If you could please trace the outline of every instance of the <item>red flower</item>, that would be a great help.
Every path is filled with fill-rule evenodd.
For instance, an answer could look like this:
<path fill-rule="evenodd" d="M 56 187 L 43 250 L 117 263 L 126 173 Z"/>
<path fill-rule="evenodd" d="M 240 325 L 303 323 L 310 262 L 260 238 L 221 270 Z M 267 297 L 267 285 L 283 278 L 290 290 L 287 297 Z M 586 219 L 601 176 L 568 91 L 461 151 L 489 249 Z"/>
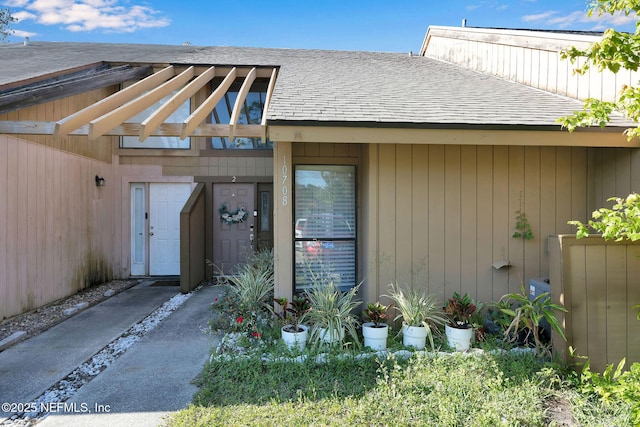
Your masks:
<path fill-rule="evenodd" d="M 214 300 L 214 302 L 218 302 L 218 298 L 216 297 Z"/>
<path fill-rule="evenodd" d="M 236 320 L 237 323 L 242 323 L 243 321 L 243 317 L 241 316 L 239 316 Z"/>
<path fill-rule="evenodd" d="M 257 338 L 261 338 L 261 333 L 258 332 L 254 332 L 253 331 L 252 336 Z"/>

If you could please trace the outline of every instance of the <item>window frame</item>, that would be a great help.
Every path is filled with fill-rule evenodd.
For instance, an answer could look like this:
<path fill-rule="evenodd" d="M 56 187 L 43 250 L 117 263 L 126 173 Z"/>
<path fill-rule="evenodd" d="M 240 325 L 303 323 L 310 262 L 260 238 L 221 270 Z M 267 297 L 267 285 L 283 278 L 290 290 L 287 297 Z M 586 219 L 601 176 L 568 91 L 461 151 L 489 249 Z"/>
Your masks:
<path fill-rule="evenodd" d="M 307 242 L 317 241 L 318 242 L 353 242 L 353 264 L 352 269 L 353 283 L 345 285 L 336 284 L 337 288 L 345 292 L 357 285 L 358 281 L 358 262 L 359 258 L 358 247 L 358 226 L 359 222 L 358 217 L 358 166 L 355 164 L 340 164 L 301 163 L 293 165 L 293 181 L 292 186 L 293 190 L 292 223 L 292 252 L 293 256 L 292 269 L 292 285 L 294 293 L 303 292 L 311 286 L 305 285 L 299 289 L 296 276 L 298 266 L 296 259 L 297 255 L 296 251 L 300 244 L 304 245 Z M 353 237 L 322 237 L 318 238 L 300 237 L 296 237 L 296 224 L 298 220 L 296 211 L 297 201 L 297 182 L 298 178 L 297 173 L 300 167 L 311 168 L 318 168 L 314 170 L 322 172 L 324 167 L 339 168 L 350 168 L 353 175 Z M 322 212 L 317 215 L 325 215 Z M 333 215 L 330 211 L 328 214 Z"/>

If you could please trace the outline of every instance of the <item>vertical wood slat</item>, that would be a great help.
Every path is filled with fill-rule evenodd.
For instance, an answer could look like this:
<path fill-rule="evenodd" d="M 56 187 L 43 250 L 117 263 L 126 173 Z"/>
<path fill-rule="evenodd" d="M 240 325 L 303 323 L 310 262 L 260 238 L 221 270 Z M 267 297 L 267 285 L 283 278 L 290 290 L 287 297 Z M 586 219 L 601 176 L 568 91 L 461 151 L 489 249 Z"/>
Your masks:
<path fill-rule="evenodd" d="M 412 186 L 412 202 L 413 210 L 411 228 L 413 233 L 411 257 L 411 271 L 416 270 L 421 270 L 426 277 L 429 277 L 428 273 L 428 263 L 429 243 L 430 237 L 428 224 L 429 222 L 429 176 L 428 169 L 423 166 L 429 163 L 429 146 L 425 145 L 414 146 L 411 154 Z"/>
<path fill-rule="evenodd" d="M 579 338 L 581 334 L 587 335 L 583 339 L 588 342 L 587 351 L 591 359 L 592 364 L 596 366 L 604 366 L 607 360 L 606 352 L 601 349 L 606 348 L 607 336 L 607 302 L 606 287 L 607 273 L 605 268 L 600 268 L 601 264 L 606 258 L 606 248 L 602 246 L 585 247 L 585 259 L 584 261 L 586 273 L 586 297 L 587 313 L 586 320 L 587 330 L 582 329 L 579 324 L 574 318 L 574 339 Z M 575 290 L 571 293 L 575 298 L 577 294 Z M 577 247 L 576 252 L 581 248 Z M 577 351 L 584 351 L 581 348 Z"/>
<path fill-rule="evenodd" d="M 564 190 L 556 192 L 556 208 L 555 213 L 556 233 L 569 233 L 573 230 L 566 224 L 567 218 L 573 218 L 571 206 L 571 190 L 572 186 L 571 175 L 572 166 L 571 159 L 571 149 L 567 147 L 558 147 L 556 151 L 556 188 Z"/>
<path fill-rule="evenodd" d="M 477 147 L 473 146 L 463 146 L 461 149 L 461 160 L 460 164 L 461 178 L 460 211 L 461 216 L 459 245 L 461 246 L 460 263 L 461 287 L 460 292 L 472 295 L 477 295 L 478 257 L 477 242 L 478 228 L 487 225 L 479 222 L 477 182 L 479 179 L 477 168 Z M 489 262 L 484 265 L 485 268 L 493 262 Z"/>
<path fill-rule="evenodd" d="M 378 255 L 381 283 L 384 284 L 395 282 L 397 277 L 396 266 L 395 228 L 396 216 L 395 191 L 396 190 L 395 167 L 395 147 L 391 146 L 380 146 L 378 150 L 379 177 L 378 210 L 380 228 L 379 229 L 379 240 L 381 244 Z M 399 283 L 399 285 L 407 285 Z"/>
<path fill-rule="evenodd" d="M 494 228 L 493 217 L 494 213 L 493 206 L 493 157 L 493 148 L 488 146 L 479 146 L 477 149 L 477 181 L 476 185 L 477 199 L 477 233 L 475 245 L 478 247 L 477 262 L 475 269 L 477 273 L 477 300 L 485 302 L 494 300 L 492 287 L 486 284 L 493 283 L 494 271 L 492 264 L 500 258 L 495 258 L 496 250 L 493 240 L 493 232 Z"/>
<path fill-rule="evenodd" d="M 556 218 L 554 214 L 556 207 L 556 169 L 556 152 L 554 147 L 540 147 L 540 206 L 539 211 L 540 223 L 539 221 L 540 228 L 538 232 L 540 239 L 539 253 L 540 267 L 540 275 L 546 278 L 549 274 L 549 264 L 544 260 L 548 259 L 547 248 L 548 236 L 556 231 Z"/>
<path fill-rule="evenodd" d="M 498 261 L 502 259 L 509 262 L 509 247 L 511 238 L 510 229 L 504 224 L 510 224 L 509 187 L 508 167 L 509 155 L 509 147 L 494 147 L 493 170 L 493 198 L 492 202 L 493 208 L 493 233 L 492 240 L 494 245 L 493 252 L 493 259 Z M 499 270 L 493 270 L 492 291 L 492 300 L 497 300 L 503 295 L 509 292 L 509 269 L 503 268 Z"/>
<path fill-rule="evenodd" d="M 365 207 L 367 214 L 361 213 L 363 224 L 364 235 L 362 239 L 362 245 L 365 249 L 365 257 L 363 260 L 362 270 L 366 271 L 367 284 L 364 288 L 363 294 L 366 301 L 372 301 L 377 300 L 378 296 L 387 292 L 386 285 L 388 285 L 380 280 L 380 264 L 378 260 L 379 256 L 378 249 L 380 245 L 377 231 L 379 227 L 378 215 L 379 211 L 378 206 L 378 188 L 379 184 L 378 151 L 378 145 L 368 145 L 365 150 L 361 171 L 364 178 L 362 185 L 363 206 Z"/>
<path fill-rule="evenodd" d="M 411 145 L 396 145 L 395 162 L 395 201 L 393 205 L 397 207 L 393 225 L 396 231 L 395 236 L 395 252 L 396 264 L 401 265 L 406 265 L 408 261 L 412 259 L 411 253 L 412 243 L 412 231 L 411 227 L 412 223 L 409 219 L 412 215 L 421 215 L 413 209 L 412 196 L 412 189 L 411 170 L 405 166 L 411 163 Z M 411 282 L 411 276 L 410 269 L 402 268 L 396 271 L 397 280 L 403 284 L 407 284 Z"/>
<path fill-rule="evenodd" d="M 632 308 L 640 303 L 640 282 L 632 279 L 627 281 L 627 290 L 625 311 L 627 320 L 627 355 L 635 355 L 640 360 L 640 322 L 637 318 L 638 309 Z M 640 277 L 640 246 L 627 246 L 627 278 L 636 278 Z"/>
<path fill-rule="evenodd" d="M 627 355 L 627 322 L 628 318 L 624 314 L 627 310 L 627 252 L 626 247 L 619 245 L 611 245 L 606 247 L 606 262 L 605 266 L 607 274 L 606 287 L 607 314 L 606 329 L 607 363 L 612 363 L 616 364 Z"/>
<path fill-rule="evenodd" d="M 27 176 L 24 184 L 26 187 L 26 195 L 32 195 L 31 197 L 24 197 L 27 211 L 25 216 L 26 228 L 26 233 L 25 240 L 27 247 L 25 261 L 28 265 L 25 276 L 28 283 L 37 283 L 37 272 L 41 265 L 38 256 L 38 244 L 37 225 L 39 221 L 37 206 L 39 197 L 33 197 L 38 191 L 39 182 L 38 181 L 37 159 L 39 150 L 37 144 L 30 144 L 26 146 L 27 150 L 27 163 L 22 165 L 27 171 Z M 34 305 L 41 297 L 42 287 L 35 287 L 32 292 L 27 292 L 28 305 Z"/>
<path fill-rule="evenodd" d="M 18 180 L 17 184 L 18 188 L 17 207 L 17 253 L 17 269 L 16 273 L 18 281 L 23 281 L 27 278 L 28 264 L 27 266 L 28 244 L 28 223 L 27 219 L 28 211 L 28 197 L 25 197 L 28 191 L 27 187 L 28 179 L 28 152 L 29 146 L 26 144 L 18 144 L 18 156 L 17 160 L 18 168 L 17 174 Z M 28 304 L 28 295 L 23 291 L 19 291 L 17 300 L 20 305 L 24 306 Z"/>
<path fill-rule="evenodd" d="M 524 147 L 509 147 L 507 171 L 508 169 L 508 220 L 509 258 L 512 264 L 510 271 L 508 292 L 519 292 L 521 287 L 525 285 L 525 240 L 520 238 L 517 239 L 512 237 L 515 231 L 516 211 L 521 209 L 526 213 L 524 186 L 524 172 L 525 166 L 524 151 Z"/>
<path fill-rule="evenodd" d="M 8 175 L 9 166 L 8 161 L 8 152 L 9 142 L 6 136 L 0 135 L 0 284 L 6 284 L 0 287 L 0 313 L 7 313 L 9 308 L 8 281 L 7 247 L 8 239 Z M 0 315 L 0 319 L 4 316 Z"/>
<path fill-rule="evenodd" d="M 461 292 L 461 222 L 462 218 L 461 209 L 461 197 L 460 193 L 461 185 L 461 170 L 460 168 L 461 146 L 445 146 L 444 172 L 445 176 L 444 183 L 444 228 L 445 234 L 444 247 L 445 261 L 444 268 L 445 272 L 444 289 L 444 299 L 449 298 L 455 292 Z"/>
<path fill-rule="evenodd" d="M 541 226 L 541 216 L 548 216 L 548 212 L 542 213 L 540 208 L 542 195 L 541 194 L 541 172 L 542 166 L 540 160 L 540 147 L 524 147 L 524 174 L 523 197 L 523 211 L 526 215 L 529 223 L 531 225 L 534 238 L 530 240 L 523 241 L 526 262 L 523 268 L 523 279 L 534 277 L 541 277 L 541 252 L 540 248 L 546 247 L 546 235 L 544 235 Z"/>
<path fill-rule="evenodd" d="M 444 146 L 429 146 L 429 165 L 428 163 L 429 183 L 428 189 L 429 199 L 429 208 L 428 217 L 429 237 L 428 272 L 421 271 L 413 273 L 419 275 L 422 282 L 428 284 L 427 291 L 438 296 L 438 298 L 444 301 L 445 295 L 444 283 L 445 279 L 445 272 L 443 267 L 445 263 L 444 247 L 446 238 L 444 226 L 446 220 L 444 203 L 445 197 L 445 173 L 444 169 L 445 159 L 445 153 Z"/>
<path fill-rule="evenodd" d="M 10 138 L 8 142 L 7 151 L 8 179 L 8 185 L 6 201 L 7 219 L 7 233 L 6 262 L 7 268 L 6 272 L 7 294 L 6 304 L 8 310 L 16 310 L 12 307 L 20 307 L 18 295 L 18 276 L 17 257 L 19 256 L 18 247 L 18 202 L 19 193 L 17 176 L 18 174 L 18 145 L 14 139 Z M 12 311 L 7 312 L 12 314 Z"/>

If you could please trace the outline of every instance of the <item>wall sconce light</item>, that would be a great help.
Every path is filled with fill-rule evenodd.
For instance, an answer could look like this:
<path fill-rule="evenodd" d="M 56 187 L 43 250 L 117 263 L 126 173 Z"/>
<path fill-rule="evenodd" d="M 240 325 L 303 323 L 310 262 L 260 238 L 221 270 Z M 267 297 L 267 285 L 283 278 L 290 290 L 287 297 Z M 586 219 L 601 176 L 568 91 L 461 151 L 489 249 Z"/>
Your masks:
<path fill-rule="evenodd" d="M 105 185 L 105 181 L 104 177 L 99 177 L 97 174 L 95 177 L 95 182 L 97 187 L 104 187 Z"/>

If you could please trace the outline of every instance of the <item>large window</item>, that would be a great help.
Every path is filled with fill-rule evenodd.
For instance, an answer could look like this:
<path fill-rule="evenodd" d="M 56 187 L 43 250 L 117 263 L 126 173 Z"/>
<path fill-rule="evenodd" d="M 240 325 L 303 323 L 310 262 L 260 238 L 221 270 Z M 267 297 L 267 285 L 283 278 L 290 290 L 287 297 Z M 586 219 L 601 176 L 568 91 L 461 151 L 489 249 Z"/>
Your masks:
<path fill-rule="evenodd" d="M 267 81 L 256 80 L 252 85 L 243 105 L 238 118 L 238 124 L 261 124 L 268 83 Z M 217 149 L 259 150 L 264 149 L 269 150 L 273 149 L 273 145 L 270 140 L 264 141 L 260 138 L 237 137 L 230 139 L 227 137 L 213 137 L 211 140 L 211 148 Z M 222 124 L 229 123 L 230 119 L 240 88 L 240 82 L 235 82 L 228 91 L 212 111 L 211 121 L 215 124 Z M 217 86 L 216 82 L 213 86 Z"/>
<path fill-rule="evenodd" d="M 121 148 L 151 148 L 174 149 L 190 149 L 190 138 L 186 138 L 182 140 L 178 137 L 151 136 L 141 143 L 138 136 L 125 136 L 121 138 Z M 165 121 L 167 123 L 182 123 L 190 114 L 190 102 L 188 99 L 170 115 Z M 160 100 L 150 107 L 130 119 L 131 122 L 141 122 L 151 115 L 155 111 L 167 102 L 176 92 L 174 92 Z"/>
<path fill-rule="evenodd" d="M 356 191 L 355 166 L 297 165 L 295 169 L 295 228 L 294 232 L 295 248 L 295 291 L 301 291 L 310 287 L 332 282 L 341 289 L 346 290 L 354 286 L 356 281 Z"/>

